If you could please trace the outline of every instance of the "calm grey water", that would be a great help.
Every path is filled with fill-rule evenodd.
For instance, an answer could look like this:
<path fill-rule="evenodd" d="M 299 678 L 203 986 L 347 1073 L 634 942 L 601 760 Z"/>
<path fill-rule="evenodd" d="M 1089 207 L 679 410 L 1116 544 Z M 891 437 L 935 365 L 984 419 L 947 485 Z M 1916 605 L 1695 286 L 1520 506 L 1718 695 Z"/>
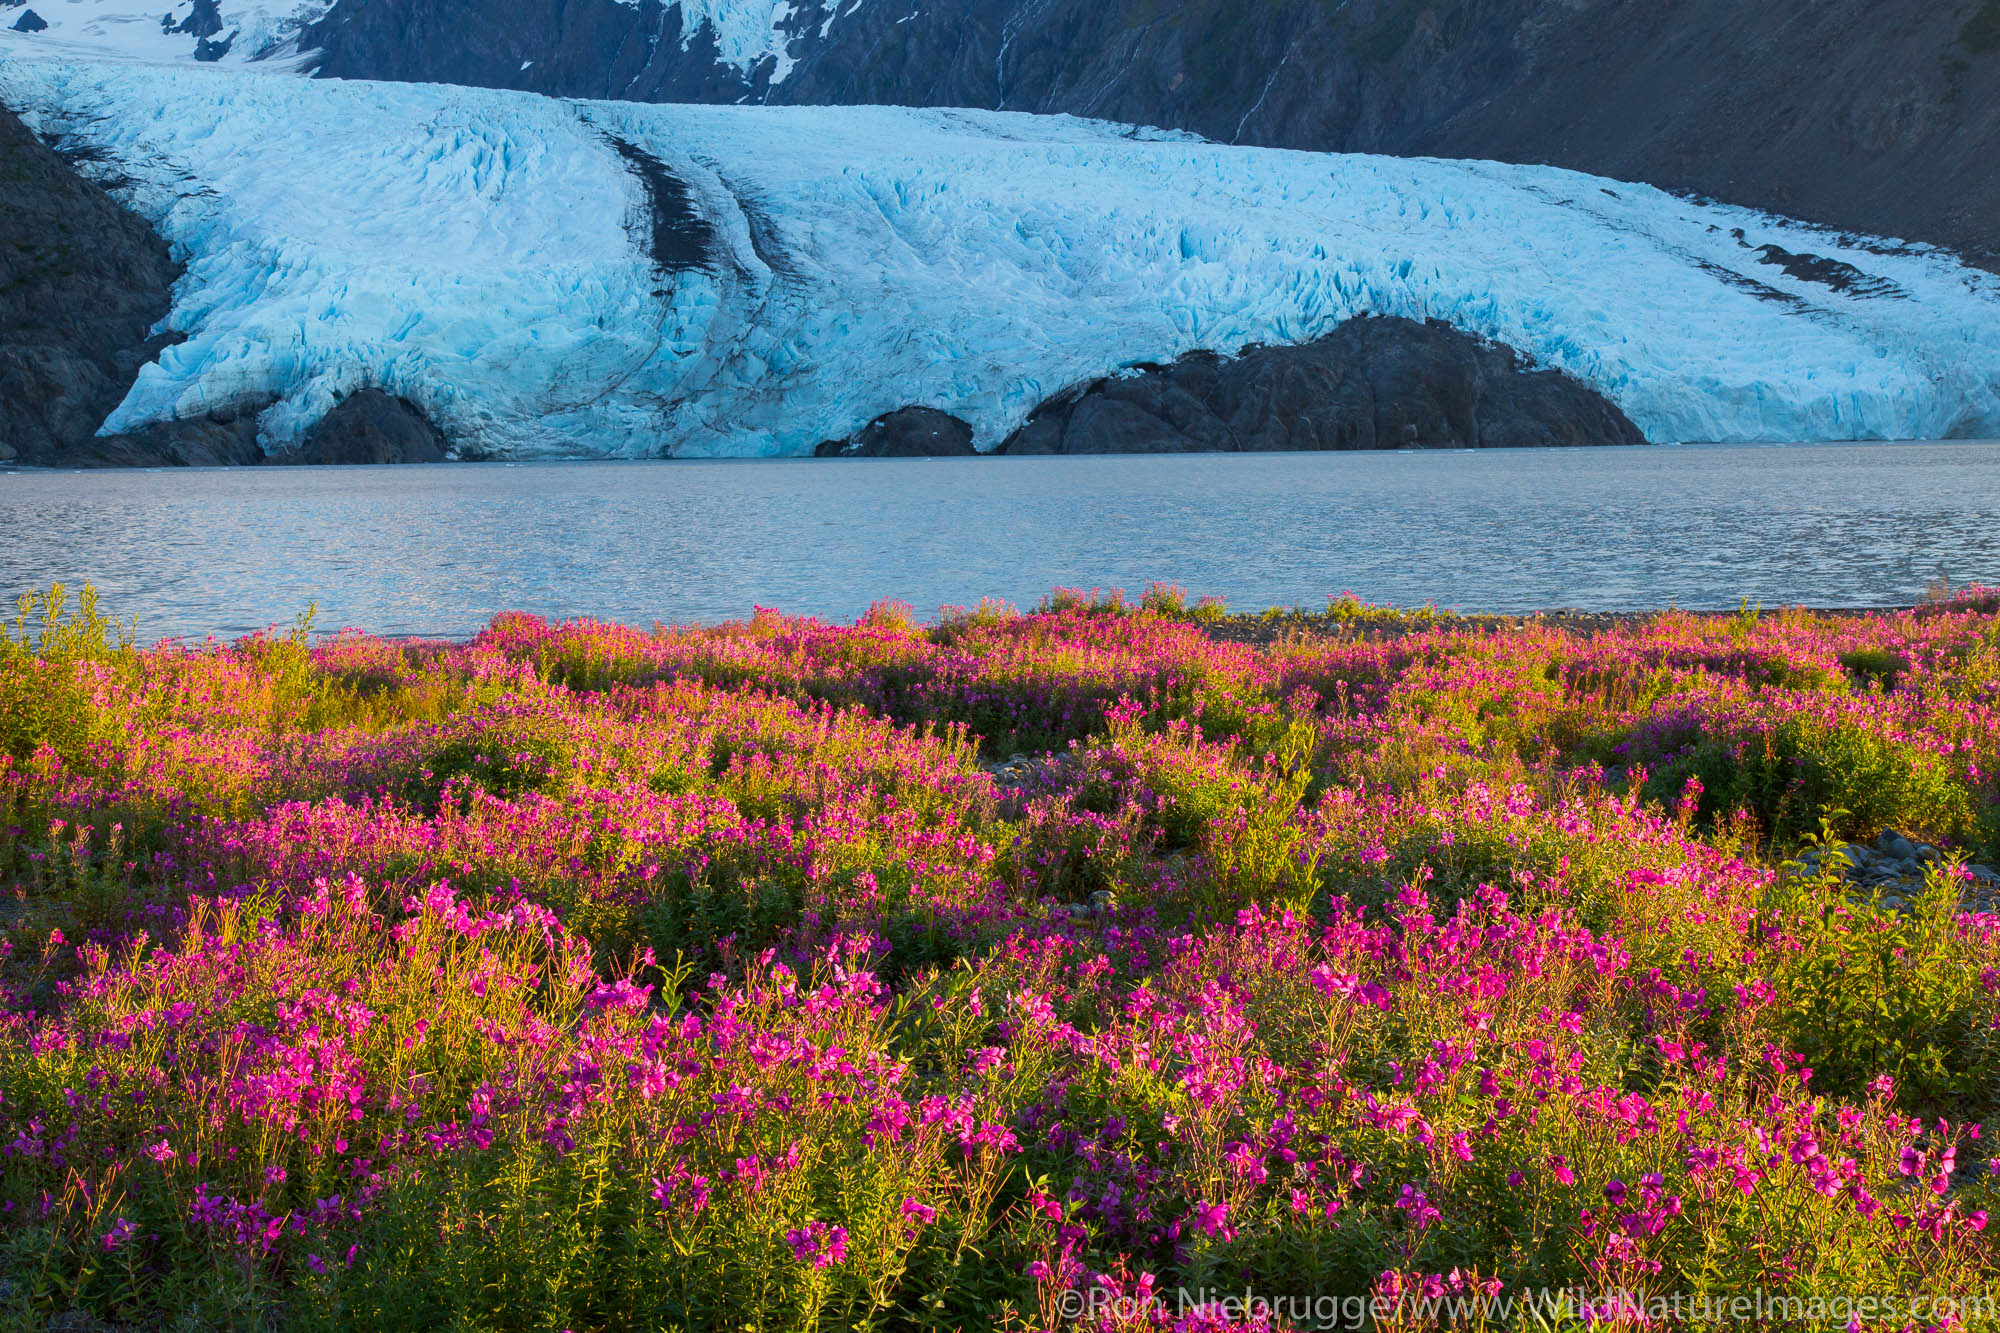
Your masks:
<path fill-rule="evenodd" d="M 1027 607 L 1055 585 L 1139 589 L 1156 578 L 1226 597 L 1235 609 L 1317 605 L 1346 590 L 1368 601 L 1482 610 L 1734 607 L 1740 602 L 1853 606 L 1912 602 L 1931 580 L 2000 583 L 2000 444 L 1930 444 L 1100 458 L 556 464 L 384 468 L 0 473 L 0 593 L 91 580 L 112 612 L 137 618 L 140 637 L 232 635 L 291 620 L 316 600 L 321 624 L 401 634 L 467 634 L 500 610 L 592 615 L 643 625 L 740 618 L 758 604 L 848 620 L 879 598 L 901 598 L 925 613 L 992 595 Z"/>

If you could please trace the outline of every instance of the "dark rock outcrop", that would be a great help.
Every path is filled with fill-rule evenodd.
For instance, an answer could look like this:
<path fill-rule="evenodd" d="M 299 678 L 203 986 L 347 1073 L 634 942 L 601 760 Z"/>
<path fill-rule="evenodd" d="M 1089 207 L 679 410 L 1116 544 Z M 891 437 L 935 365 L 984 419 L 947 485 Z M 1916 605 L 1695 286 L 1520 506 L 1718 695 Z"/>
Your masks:
<path fill-rule="evenodd" d="M 91 442 L 102 422 L 124 397 L 139 369 L 175 339 L 151 334 L 168 312 L 179 271 L 165 243 L 145 222 L 77 172 L 12 114 L 0 109 L 0 460 L 47 464 L 75 462 L 70 453 Z"/>
<path fill-rule="evenodd" d="M 318 423 L 297 450 L 272 456 L 269 462 L 291 464 L 345 465 L 432 463 L 447 461 L 445 437 L 415 404 L 377 389 L 365 389 L 349 395 Z"/>
<path fill-rule="evenodd" d="M 994 453 L 1016 455 L 1641 445 L 1647 441 L 1628 417 L 1604 396 L 1561 372 L 1537 368 L 1507 346 L 1481 340 L 1443 323 L 1365 316 L 1348 321 L 1326 336 L 1301 346 L 1251 346 L 1232 358 L 1205 351 L 1078 385 L 1043 404 Z M 928 407 L 907 407 L 881 416 L 850 438 L 825 442 L 814 451 L 820 457 L 931 457 L 972 455 L 974 428 L 953 415 Z"/>
<path fill-rule="evenodd" d="M 863 457 L 935 457 L 973 455 L 973 429 L 968 423 L 950 414 L 927 407 L 907 407 L 881 416 L 848 439 L 825 442 L 816 449 L 816 456 Z"/>
<path fill-rule="evenodd" d="M 962 0 L 949 4 L 797 0 L 781 20 L 794 66 L 780 82 L 770 57 L 745 73 L 722 62 L 711 30 L 684 31 L 681 8 L 649 0 L 342 0 L 303 40 L 318 51 L 323 75 L 464 83 L 628 100 L 961 106 L 1059 112 L 1194 130 L 1219 142 L 1540 162 L 1684 190 L 1858 231 L 1949 245 L 1985 262 L 2000 260 L 2000 10 L 1993 0 L 1768 0 L 1344 0 Z"/>
<path fill-rule="evenodd" d="M 1443 323 L 1364 317 L 1346 323 L 1324 338 L 1292 347 L 1251 347 L 1233 359 L 1203 352 L 1074 388 L 1039 408 L 997 452 L 1031 454 L 1634 445 L 1646 443 L 1635 425 L 1602 395 L 1560 372 L 1532 368 L 1509 347 L 1480 341 Z"/>
<path fill-rule="evenodd" d="M 258 419 L 270 400 L 257 400 L 217 408 L 204 415 L 154 423 L 123 434 L 93 437 L 76 445 L 50 461 L 65 467 L 201 467 L 254 465 L 265 461 L 259 442 Z"/>
<path fill-rule="evenodd" d="M 67 467 L 191 467 L 277 465 L 353 465 L 446 462 L 445 437 L 414 403 L 371 388 L 351 394 L 340 403 L 294 448 L 268 453 L 260 439 L 259 418 L 276 401 L 268 396 L 218 408 L 203 415 L 150 424 L 126 433 L 86 438 L 53 455 L 26 460 Z"/>
<path fill-rule="evenodd" d="M 26 9 L 11 26 L 13 31 L 24 33 L 34 33 L 44 31 L 48 28 L 47 22 L 32 9 Z"/>

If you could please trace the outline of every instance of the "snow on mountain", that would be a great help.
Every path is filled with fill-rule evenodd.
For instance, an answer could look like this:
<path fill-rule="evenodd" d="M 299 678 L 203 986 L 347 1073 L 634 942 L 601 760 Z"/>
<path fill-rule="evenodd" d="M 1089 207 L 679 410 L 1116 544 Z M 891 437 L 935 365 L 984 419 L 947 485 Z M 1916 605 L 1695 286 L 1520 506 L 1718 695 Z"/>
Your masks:
<path fill-rule="evenodd" d="M 189 59 L 207 63 L 267 62 L 279 72 L 309 72 L 319 55 L 299 47 L 304 30 L 328 16 L 338 0 L 0 0 L 0 53 L 170 63 Z M 678 12 L 684 50 L 705 36 L 714 43 L 716 62 L 748 80 L 769 63 L 767 88 L 783 83 L 798 63 L 792 51 L 794 39 L 810 31 L 823 40 L 840 18 L 852 14 L 865 0 L 666 0 L 664 11 Z M 630 9 L 643 10 L 647 0 L 614 0 Z"/>
<path fill-rule="evenodd" d="M 187 336 L 143 371 L 107 432 L 270 395 L 266 440 L 293 443 L 346 392 L 373 385 L 415 400 L 463 450 L 513 456 L 796 455 L 912 403 L 957 414 L 989 448 L 1066 385 L 1192 351 L 1308 340 L 1363 312 L 1437 319 L 1510 344 L 1606 393 L 1654 440 L 1807 440 L 2000 434 L 2000 281 L 1942 253 L 1851 237 L 1557 169 L 1233 148 L 1069 118 L 904 109 L 639 106 L 436 86 L 244 79 L 200 67 L 0 60 L 0 100 L 81 147 L 188 260 L 169 325 Z"/>
<path fill-rule="evenodd" d="M 290 72 L 311 59 L 296 47 L 301 30 L 325 16 L 336 0 L 0 0 L 0 54 L 58 54 L 69 57 L 99 57 L 157 62 L 192 60 L 214 63 L 272 62 L 272 68 Z M 47 26 L 17 33 L 15 16 L 30 10 Z"/>
<path fill-rule="evenodd" d="M 797 63 L 790 53 L 791 36 L 787 24 L 800 14 L 800 5 L 790 0 L 672 0 L 667 8 L 680 10 L 685 43 L 691 42 L 705 26 L 715 36 L 720 62 L 748 77 L 766 58 L 775 62 L 770 84 L 781 84 Z M 825 16 L 825 24 L 830 27 L 843 0 L 835 0 L 834 11 Z M 642 0 L 618 0 L 624 4 L 638 8 Z M 845 0 L 850 11 L 861 0 Z"/>

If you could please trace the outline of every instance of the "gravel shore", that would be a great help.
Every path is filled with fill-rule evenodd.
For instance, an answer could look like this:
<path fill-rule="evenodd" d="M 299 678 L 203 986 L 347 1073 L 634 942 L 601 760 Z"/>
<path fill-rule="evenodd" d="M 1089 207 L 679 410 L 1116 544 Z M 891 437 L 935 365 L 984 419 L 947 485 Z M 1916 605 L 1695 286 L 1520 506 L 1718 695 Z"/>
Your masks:
<path fill-rule="evenodd" d="M 1789 614 L 1835 617 L 1888 617 L 1918 608 L 1906 606 L 1847 608 L 1784 608 L 1737 611 L 1672 609 L 1612 612 L 1560 609 L 1515 614 L 1414 611 L 1370 607 L 1338 608 L 1316 613 L 1294 609 L 1230 615 L 1209 625 L 1209 635 L 1222 641 L 1262 645 L 1289 640 L 1352 639 L 1379 641 L 1442 629 L 1480 633 L 1495 633 L 1540 626 L 1584 636 L 1645 623 L 1667 615 L 1686 615 L 1702 620 L 1724 620 L 1747 614 L 1765 620 Z"/>

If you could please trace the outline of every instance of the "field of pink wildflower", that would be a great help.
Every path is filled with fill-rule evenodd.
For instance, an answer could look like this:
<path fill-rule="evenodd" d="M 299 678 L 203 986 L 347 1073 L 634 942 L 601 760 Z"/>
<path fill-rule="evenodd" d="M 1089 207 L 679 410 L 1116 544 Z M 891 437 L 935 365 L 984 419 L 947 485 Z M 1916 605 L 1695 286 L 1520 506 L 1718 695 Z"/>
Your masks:
<path fill-rule="evenodd" d="M 1159 587 L 1142 602 L 1061 593 L 1032 615 L 989 606 L 921 626 L 891 605 L 848 627 L 760 612 L 746 623 L 662 631 L 504 615 L 467 643 L 296 634 L 135 650 L 94 613 L 42 603 L 0 645 L 0 1329 L 919 1330 L 1679 1327 L 1671 1296 L 1879 1302 L 1881 1328 L 1989 1328 L 1976 1303 L 2000 1290 L 1988 1119 L 2000 1094 L 2000 916 L 1971 868 L 2000 857 L 2000 597 L 1981 590 L 1893 616 L 1660 616 L 1587 635 L 1349 609 L 1326 634 L 1247 646 Z M 1875 841 L 1887 828 L 1938 851 L 1920 884 L 1891 902 L 1815 845 Z M 1566 1310 L 1509 1308 L 1506 1296 L 1570 1290 Z"/>

